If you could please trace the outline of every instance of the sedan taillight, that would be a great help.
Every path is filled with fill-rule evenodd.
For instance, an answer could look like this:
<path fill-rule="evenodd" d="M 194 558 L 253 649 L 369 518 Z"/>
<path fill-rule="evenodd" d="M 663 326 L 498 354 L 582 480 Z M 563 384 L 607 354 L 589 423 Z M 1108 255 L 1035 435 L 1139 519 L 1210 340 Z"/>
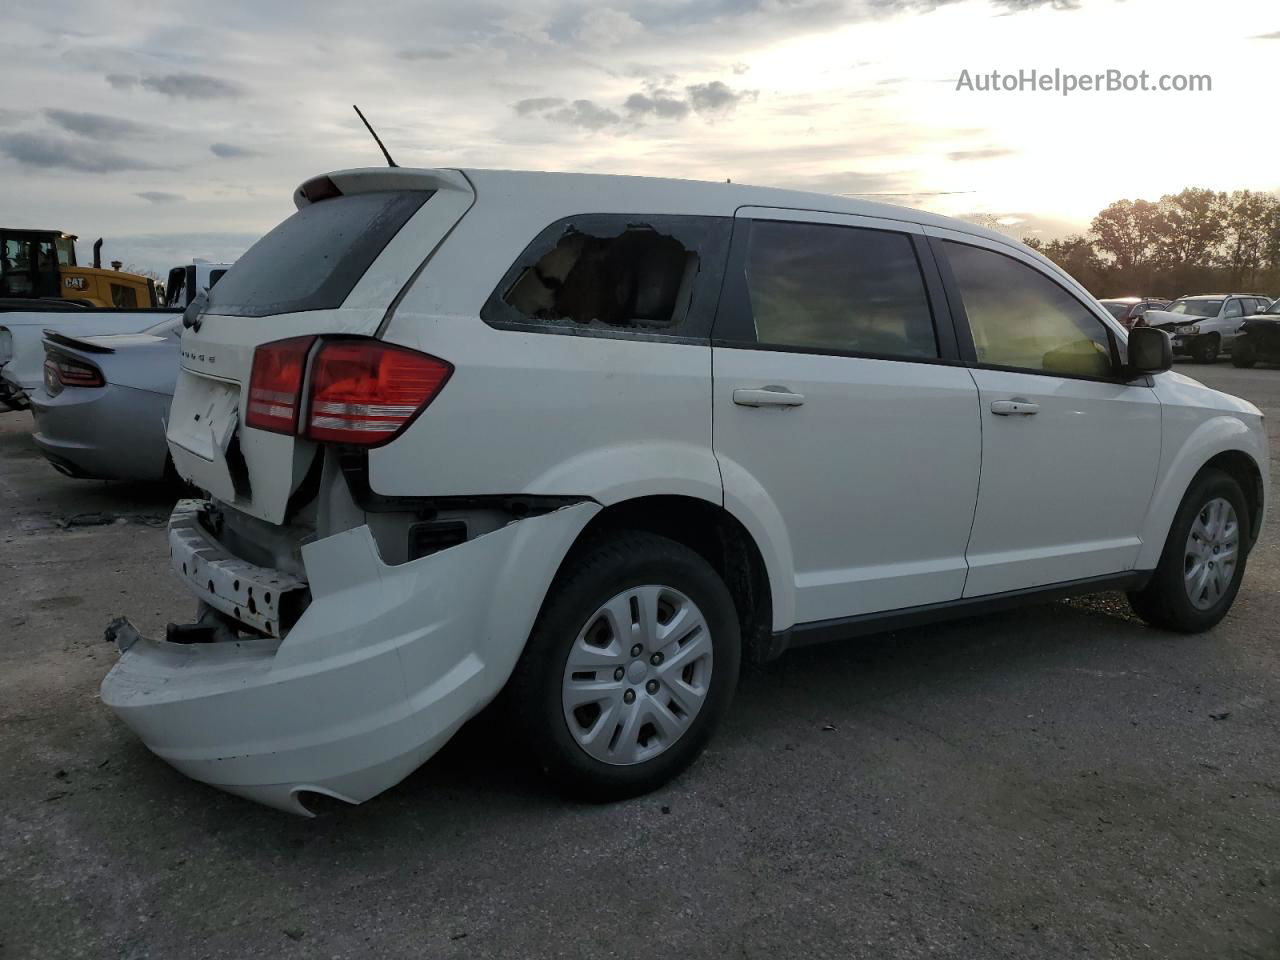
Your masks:
<path fill-rule="evenodd" d="M 89 388 L 105 387 L 105 380 L 99 368 L 90 363 L 59 352 L 47 354 L 43 370 L 45 386 L 51 396 L 59 395 L 64 387 L 71 386 Z"/>
<path fill-rule="evenodd" d="M 315 337 L 301 337 L 258 346 L 254 355 L 245 425 L 283 434 L 301 434 L 318 441 L 374 446 L 390 441 L 435 399 L 454 369 L 450 363 L 424 353 L 370 339 L 347 338 L 321 341 L 313 351 Z M 306 402 L 302 404 L 303 381 L 310 382 Z"/>

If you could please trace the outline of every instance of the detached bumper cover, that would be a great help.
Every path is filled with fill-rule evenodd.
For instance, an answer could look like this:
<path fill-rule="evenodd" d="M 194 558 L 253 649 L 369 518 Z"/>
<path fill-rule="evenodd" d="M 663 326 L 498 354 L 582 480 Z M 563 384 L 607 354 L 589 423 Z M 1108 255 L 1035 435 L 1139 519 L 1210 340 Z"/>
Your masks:
<path fill-rule="evenodd" d="M 188 645 L 135 637 L 102 683 L 101 697 L 153 752 L 192 778 L 293 813 L 308 814 L 297 795 L 312 791 L 358 804 L 395 784 L 431 756 L 466 721 L 496 696 L 510 675 L 561 559 L 599 506 L 587 502 L 517 522 L 453 548 L 396 567 L 383 564 L 367 526 L 306 545 L 302 554 L 313 601 L 286 637 Z"/>

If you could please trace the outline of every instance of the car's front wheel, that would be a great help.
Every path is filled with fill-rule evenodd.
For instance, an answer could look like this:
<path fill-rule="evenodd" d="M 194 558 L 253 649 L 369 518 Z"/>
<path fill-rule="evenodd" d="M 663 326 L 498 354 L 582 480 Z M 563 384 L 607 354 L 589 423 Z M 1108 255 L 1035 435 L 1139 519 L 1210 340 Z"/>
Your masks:
<path fill-rule="evenodd" d="M 1190 633 L 1207 630 L 1222 620 L 1236 597 L 1245 568 L 1250 521 L 1246 499 L 1237 481 L 1216 468 L 1203 471 L 1193 482 L 1175 516 L 1158 565 L 1145 589 L 1128 594 L 1133 610 L 1148 623 L 1161 628 Z"/>
<path fill-rule="evenodd" d="M 557 577 L 511 681 L 510 697 L 520 726 L 534 755 L 556 784 L 580 798 L 599 801 L 625 798 L 652 790 L 680 772 L 698 756 L 731 703 L 739 672 L 740 630 L 734 603 L 720 576 L 697 552 L 671 540 L 644 532 L 620 532 L 575 551 Z"/>
<path fill-rule="evenodd" d="M 1220 349 L 1220 343 L 1217 335 L 1204 335 L 1195 340 L 1191 346 L 1190 351 L 1193 358 L 1197 361 L 1203 363 L 1213 363 L 1217 360 Z"/>

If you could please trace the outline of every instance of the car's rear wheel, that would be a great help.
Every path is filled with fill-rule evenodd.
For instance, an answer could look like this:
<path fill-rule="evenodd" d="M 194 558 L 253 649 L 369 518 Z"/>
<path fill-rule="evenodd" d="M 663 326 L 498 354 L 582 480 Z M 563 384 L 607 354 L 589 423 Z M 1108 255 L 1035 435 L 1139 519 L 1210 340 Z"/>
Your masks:
<path fill-rule="evenodd" d="M 1213 627 L 1226 615 L 1238 591 L 1247 560 L 1249 519 L 1247 503 L 1238 482 L 1220 470 L 1212 469 L 1202 472 L 1192 484 L 1176 514 L 1155 573 L 1145 589 L 1128 594 L 1133 611 L 1152 626 L 1193 634 Z"/>
<path fill-rule="evenodd" d="M 1207 335 L 1199 338 L 1191 345 L 1190 350 L 1192 357 L 1197 361 L 1203 363 L 1211 363 L 1216 362 L 1220 349 L 1219 338 L 1215 335 Z"/>
<path fill-rule="evenodd" d="M 1240 368 L 1251 368 L 1257 363 L 1257 350 L 1253 345 L 1244 340 L 1237 340 L 1232 352 L 1231 361 L 1234 366 Z"/>
<path fill-rule="evenodd" d="M 740 632 L 734 603 L 723 581 L 703 557 L 679 543 L 646 532 L 621 532 L 576 551 L 556 578 L 511 682 L 510 699 L 533 754 L 556 784 L 575 796 L 596 801 L 619 799 L 653 790 L 683 770 L 698 756 L 731 703 L 739 672 Z"/>

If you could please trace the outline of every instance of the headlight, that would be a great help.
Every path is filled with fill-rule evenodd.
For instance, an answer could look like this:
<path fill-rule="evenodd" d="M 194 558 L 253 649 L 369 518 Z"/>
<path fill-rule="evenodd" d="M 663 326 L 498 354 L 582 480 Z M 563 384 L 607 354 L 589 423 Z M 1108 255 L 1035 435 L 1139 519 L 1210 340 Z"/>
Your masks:
<path fill-rule="evenodd" d="M 1179 334 L 1192 335 L 1200 333 L 1198 324 L 1193 324 L 1180 327 L 1176 330 Z"/>

